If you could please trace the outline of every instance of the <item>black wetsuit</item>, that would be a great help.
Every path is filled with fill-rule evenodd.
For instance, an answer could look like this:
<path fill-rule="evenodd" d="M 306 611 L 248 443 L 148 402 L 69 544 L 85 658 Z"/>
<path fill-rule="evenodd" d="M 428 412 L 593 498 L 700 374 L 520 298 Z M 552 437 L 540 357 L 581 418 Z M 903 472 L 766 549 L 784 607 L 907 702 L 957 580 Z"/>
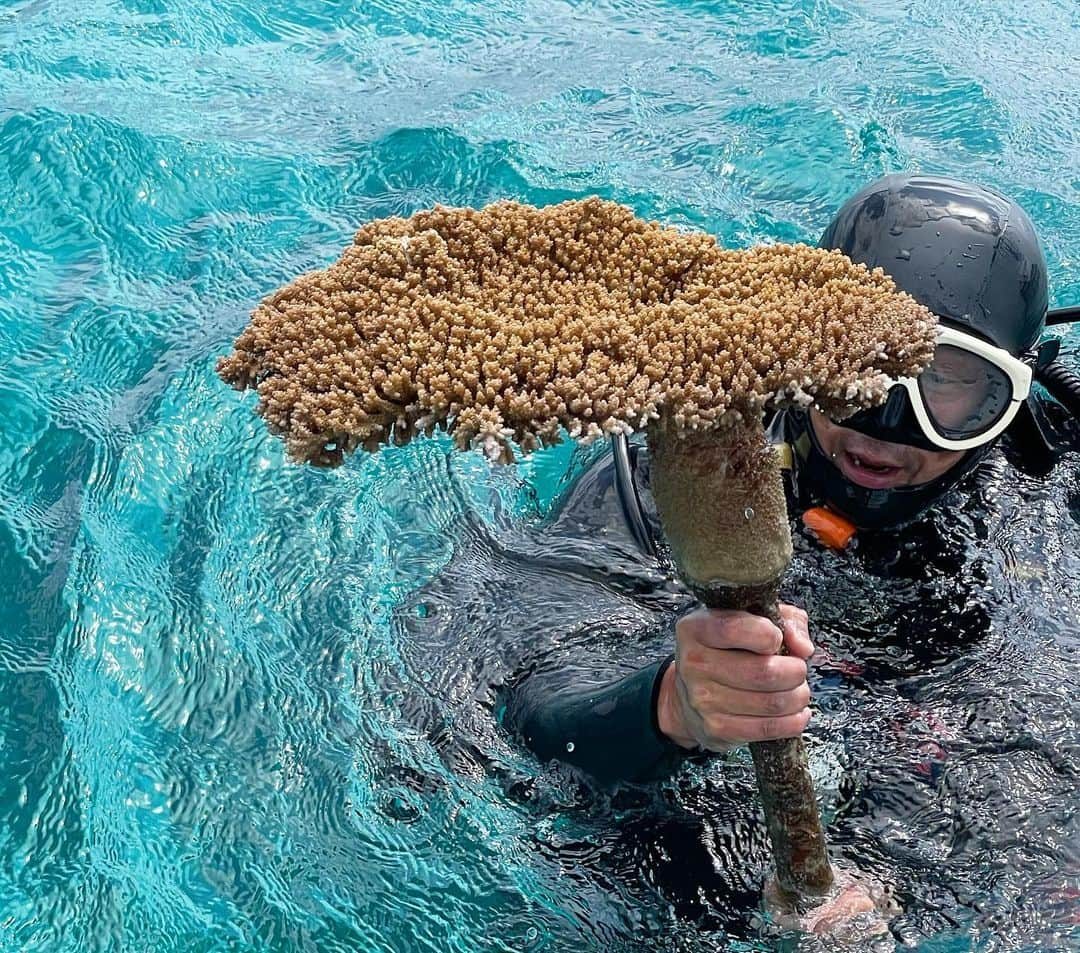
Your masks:
<path fill-rule="evenodd" d="M 532 666 L 506 693 L 505 722 L 540 759 L 568 762 L 601 783 L 646 781 L 663 777 L 686 758 L 706 754 L 681 748 L 661 733 L 656 720 L 656 702 L 662 677 L 673 659 L 669 629 L 657 640 L 663 647 L 649 663 L 614 679 L 611 674 L 623 667 L 599 647 L 584 657 L 562 656 L 559 663 Z M 950 539 L 949 523 L 930 514 L 897 532 L 860 534 L 854 547 L 857 555 L 848 555 L 873 575 L 908 579 L 934 587 L 935 574 L 962 580 L 979 564 L 965 561 L 962 535 Z M 914 606 L 898 604 L 895 611 L 902 624 L 907 614 L 923 638 L 923 655 L 932 658 L 938 640 L 954 646 L 985 632 L 987 621 L 978 601 L 959 590 L 933 610 L 922 598 Z M 608 456 L 580 479 L 552 527 L 554 532 L 576 532 L 582 539 L 595 538 L 600 527 L 610 527 L 616 502 L 612 461 Z M 633 446 L 631 458 L 653 538 L 661 549 L 659 523 L 651 503 L 647 454 L 642 446 Z M 1042 406 L 1044 427 L 1053 431 L 1060 449 L 1080 446 L 1076 426 L 1055 404 Z M 811 618 L 827 616 L 830 608 L 800 591 L 798 559 L 784 588 L 792 602 L 811 608 Z M 946 499 L 954 505 L 970 493 L 984 467 L 979 467 Z M 789 512 L 797 514 L 811 502 L 800 496 L 800 488 L 788 479 Z M 809 553 L 818 545 L 796 526 L 796 550 Z M 878 624 L 868 636 L 880 640 L 883 628 Z M 970 578 L 971 587 L 978 588 L 985 580 Z M 901 624 L 894 631 L 911 631 Z M 686 596 L 685 608 L 694 602 Z"/>
<path fill-rule="evenodd" d="M 416 514 L 417 530 L 448 548 L 437 572 L 396 607 L 394 654 L 373 661 L 376 724 L 388 723 L 384 749 L 365 751 L 389 815 L 413 823 L 412 802 L 393 793 L 411 790 L 419 805 L 486 795 L 492 779 L 528 824 L 529 868 L 558 894 L 620 922 L 634 949 L 672 949 L 672 929 L 715 930 L 748 937 L 771 858 L 746 748 L 700 758 L 695 770 L 671 770 L 693 757 L 658 735 L 653 721 L 655 681 L 673 646 L 673 623 L 697 603 L 676 583 L 668 565 L 639 550 L 622 516 L 609 448 L 594 448 L 589 465 L 573 469 L 568 488 L 540 520 L 531 515 L 512 468 L 472 469 L 432 453 L 423 477 L 439 503 Z M 1043 799 L 1066 805 L 1080 782 L 1080 750 L 1070 745 L 1063 702 L 1046 687 L 1069 684 L 1069 655 L 1047 648 L 1073 617 L 1080 549 L 1080 478 L 1071 464 L 1042 479 L 1017 472 L 997 450 L 957 490 L 901 533 L 859 534 L 846 551 L 828 551 L 793 521 L 794 553 L 780 596 L 807 610 L 819 655 L 809 673 L 816 715 L 806 738 L 832 848 L 848 862 L 903 885 L 897 935 L 917 940 L 971 919 L 991 892 L 1008 892 L 1000 867 L 1022 873 L 1034 891 L 1067 861 L 1070 828 L 1064 819 L 1030 830 Z M 635 463 L 643 490 L 648 477 L 644 456 Z M 581 943 L 571 927 L 557 949 Z M 423 738 L 423 744 L 401 745 L 398 737 Z"/>

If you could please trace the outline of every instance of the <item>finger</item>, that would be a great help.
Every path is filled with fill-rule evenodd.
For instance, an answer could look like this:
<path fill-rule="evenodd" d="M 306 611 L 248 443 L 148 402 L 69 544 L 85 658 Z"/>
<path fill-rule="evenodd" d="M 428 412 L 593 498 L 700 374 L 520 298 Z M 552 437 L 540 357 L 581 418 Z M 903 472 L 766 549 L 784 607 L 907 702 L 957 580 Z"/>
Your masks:
<path fill-rule="evenodd" d="M 808 725 L 811 715 L 810 709 L 807 708 L 796 714 L 768 718 L 727 715 L 711 716 L 704 720 L 704 726 L 709 737 L 719 742 L 755 742 L 796 737 L 802 733 Z"/>
<path fill-rule="evenodd" d="M 779 608 L 781 617 L 783 621 L 784 643 L 789 653 L 803 659 L 809 659 L 813 654 L 815 649 L 809 635 L 809 628 L 808 617 L 805 611 L 795 606 L 781 604 Z"/>
<path fill-rule="evenodd" d="M 808 684 L 804 682 L 794 689 L 772 692 L 737 689 L 710 683 L 697 683 L 688 690 L 689 700 L 695 710 L 705 717 L 715 714 L 722 714 L 757 717 L 773 717 L 797 714 L 809 706 L 811 694 Z"/>
<path fill-rule="evenodd" d="M 685 616 L 676 623 L 676 634 L 693 640 L 704 646 L 714 649 L 739 649 L 764 655 L 772 655 L 779 651 L 783 638 L 781 630 L 766 618 L 742 611 L 700 609 Z"/>
<path fill-rule="evenodd" d="M 682 650 L 681 645 L 677 663 L 680 677 L 689 682 L 712 682 L 738 690 L 770 692 L 794 690 L 806 681 L 807 669 L 806 662 L 798 657 L 777 655 L 763 656 L 752 652 L 737 650 L 716 650 L 694 646 Z"/>

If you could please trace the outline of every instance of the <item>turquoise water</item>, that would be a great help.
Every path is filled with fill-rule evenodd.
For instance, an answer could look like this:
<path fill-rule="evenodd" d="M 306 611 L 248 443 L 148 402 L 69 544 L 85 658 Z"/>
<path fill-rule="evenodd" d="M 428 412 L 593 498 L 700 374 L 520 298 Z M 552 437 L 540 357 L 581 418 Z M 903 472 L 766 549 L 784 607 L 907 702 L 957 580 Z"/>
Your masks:
<path fill-rule="evenodd" d="M 1045 243 L 1054 304 L 1080 303 L 1080 15 L 1073 3 L 879 2 L 340 3 L 179 0 L 0 1 L 0 754 L 0 950 L 438 950 L 771 948 L 750 925 L 729 934 L 590 864 L 589 843 L 604 841 L 554 779 L 541 812 L 505 782 L 541 771 L 467 700 L 476 684 L 406 649 L 401 609 L 463 554 L 483 550 L 468 611 L 516 599 L 492 556 L 533 526 L 583 462 L 565 448 L 537 456 L 516 470 L 494 470 L 433 440 L 324 473 L 292 466 L 251 414 L 251 401 L 221 386 L 212 371 L 260 296 L 302 271 L 328 263 L 363 220 L 443 203 L 477 205 L 506 197 L 541 203 L 595 193 L 631 204 L 639 213 L 706 229 L 736 246 L 767 239 L 814 239 L 843 197 L 886 170 L 917 169 L 960 175 L 999 187 L 1027 207 Z M 1002 479 L 983 553 L 1000 583 L 994 639 L 972 665 L 1040 676 L 1008 711 L 1034 713 L 1024 731 L 1060 751 L 1064 766 L 1018 764 L 1009 796 L 1041 832 L 1010 874 L 993 871 L 991 847 L 1012 858 L 1025 828 L 1000 821 L 982 853 L 933 847 L 995 772 L 997 750 L 973 749 L 941 821 L 922 831 L 912 869 L 946 865 L 960 886 L 913 892 L 902 942 L 927 949 L 1080 949 L 1059 915 L 1078 885 L 1076 701 L 1077 524 L 1064 513 L 1079 497 L 1074 467 L 1043 485 Z M 448 762 L 403 712 L 402 700 L 420 688 L 452 733 L 462 721 L 496 766 Z M 823 737 L 859 726 L 825 714 Z M 1052 813 L 1039 792 L 1065 792 Z"/>

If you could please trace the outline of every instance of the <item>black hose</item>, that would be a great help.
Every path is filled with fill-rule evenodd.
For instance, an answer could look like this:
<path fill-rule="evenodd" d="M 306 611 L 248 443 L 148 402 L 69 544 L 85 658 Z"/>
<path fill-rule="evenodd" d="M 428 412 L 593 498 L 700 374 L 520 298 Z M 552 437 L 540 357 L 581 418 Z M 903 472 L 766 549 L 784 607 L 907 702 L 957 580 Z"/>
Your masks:
<path fill-rule="evenodd" d="M 1076 322 L 1080 322 L 1080 306 L 1067 307 L 1052 309 L 1048 311 L 1046 319 L 1047 326 L 1052 326 Z"/>
<path fill-rule="evenodd" d="M 1080 376 L 1062 364 L 1056 361 L 1052 361 L 1044 367 L 1035 369 L 1036 380 L 1058 401 L 1067 408 L 1074 418 L 1080 419 Z"/>

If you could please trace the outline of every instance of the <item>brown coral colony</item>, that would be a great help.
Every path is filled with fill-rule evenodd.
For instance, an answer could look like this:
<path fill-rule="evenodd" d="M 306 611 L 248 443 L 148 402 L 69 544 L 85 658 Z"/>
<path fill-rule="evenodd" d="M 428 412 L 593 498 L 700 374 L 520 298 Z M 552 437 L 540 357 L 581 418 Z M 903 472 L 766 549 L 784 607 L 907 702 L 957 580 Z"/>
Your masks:
<path fill-rule="evenodd" d="M 932 354 L 934 319 L 879 271 L 870 272 L 838 253 L 792 244 L 725 251 L 709 235 L 684 232 L 642 220 L 618 204 L 593 198 L 541 208 L 503 201 L 479 210 L 444 207 L 366 224 L 339 260 L 323 271 L 306 274 L 263 300 L 218 370 L 226 382 L 258 390 L 258 410 L 296 459 L 334 466 L 359 445 L 371 450 L 446 425 L 460 447 L 479 446 L 493 459 L 512 460 L 511 440 L 525 452 L 560 440 L 562 427 L 575 439 L 641 429 L 663 415 L 679 430 L 709 428 L 759 415 L 766 405 L 795 401 L 838 412 L 881 399 L 885 374 L 908 375 L 925 365 Z"/>

